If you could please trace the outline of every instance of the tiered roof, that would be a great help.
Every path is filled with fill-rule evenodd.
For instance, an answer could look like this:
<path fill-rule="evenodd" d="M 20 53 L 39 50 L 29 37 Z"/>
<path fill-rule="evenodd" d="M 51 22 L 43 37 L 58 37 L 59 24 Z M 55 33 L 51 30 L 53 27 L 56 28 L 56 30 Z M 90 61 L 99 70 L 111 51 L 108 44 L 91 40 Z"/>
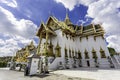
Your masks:
<path fill-rule="evenodd" d="M 37 48 L 34 46 L 33 41 L 28 45 L 24 47 L 26 48 L 22 48 L 22 49 L 17 51 L 16 54 L 16 61 L 19 62 L 26 62 L 27 61 L 27 57 L 32 53 L 35 53 Z"/>
<path fill-rule="evenodd" d="M 50 16 L 48 19 L 46 24 L 45 24 L 42 22 L 38 31 L 36 35 L 39 36 L 40 36 L 40 33 L 42 33 L 43 37 L 43 39 L 46 33 L 47 30 L 50 34 L 56 35 L 55 31 L 59 29 L 61 29 L 63 33 L 64 32 L 66 34 L 68 34 L 72 36 L 79 36 L 84 37 L 82 36 L 96 35 L 96 36 L 100 35 L 104 35 L 104 31 L 100 24 L 90 24 L 86 26 L 79 25 L 81 26 L 77 25 L 74 25 L 70 20 L 68 16 L 68 15 L 67 13 L 65 20 L 64 21 L 60 21 L 53 16 Z"/>

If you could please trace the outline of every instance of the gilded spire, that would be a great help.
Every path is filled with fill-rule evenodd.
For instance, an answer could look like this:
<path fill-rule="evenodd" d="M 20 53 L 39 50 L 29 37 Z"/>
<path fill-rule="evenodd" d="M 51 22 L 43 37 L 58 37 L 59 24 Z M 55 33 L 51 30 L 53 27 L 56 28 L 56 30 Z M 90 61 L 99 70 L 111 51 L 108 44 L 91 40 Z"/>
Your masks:
<path fill-rule="evenodd" d="M 65 19 L 69 19 L 68 12 L 66 10 L 66 15 Z"/>
<path fill-rule="evenodd" d="M 33 41 L 31 41 L 30 45 L 33 45 Z"/>
<path fill-rule="evenodd" d="M 69 18 L 69 16 L 67 10 L 66 11 L 66 16 L 64 21 L 67 25 L 72 24 Z"/>

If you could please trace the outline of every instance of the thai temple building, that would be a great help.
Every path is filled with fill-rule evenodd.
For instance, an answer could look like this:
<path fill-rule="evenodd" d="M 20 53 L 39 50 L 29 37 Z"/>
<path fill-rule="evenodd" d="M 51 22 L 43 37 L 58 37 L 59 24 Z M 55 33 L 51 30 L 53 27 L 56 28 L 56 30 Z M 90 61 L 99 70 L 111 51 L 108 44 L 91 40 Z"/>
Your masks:
<path fill-rule="evenodd" d="M 107 45 L 105 41 L 104 34 L 105 33 L 101 25 L 99 24 L 90 24 L 86 26 L 78 25 L 74 25 L 70 20 L 68 14 L 66 14 L 66 17 L 64 21 L 60 21 L 53 16 L 50 16 L 47 21 L 46 23 L 42 22 L 41 23 L 40 27 L 36 35 L 38 36 L 40 40 L 39 43 L 37 53 L 38 54 L 41 56 L 47 56 L 48 58 L 48 63 L 49 69 L 56 69 L 61 65 L 65 68 L 82 67 L 96 67 L 105 68 L 109 68 L 113 65 L 110 54 L 108 50 Z"/>
<path fill-rule="evenodd" d="M 20 63 L 27 62 L 27 57 L 32 54 L 35 54 L 36 53 L 36 49 L 37 49 L 33 43 L 33 41 L 31 41 L 31 43 L 23 48 L 17 51 L 16 54 L 15 58 L 15 62 Z"/>

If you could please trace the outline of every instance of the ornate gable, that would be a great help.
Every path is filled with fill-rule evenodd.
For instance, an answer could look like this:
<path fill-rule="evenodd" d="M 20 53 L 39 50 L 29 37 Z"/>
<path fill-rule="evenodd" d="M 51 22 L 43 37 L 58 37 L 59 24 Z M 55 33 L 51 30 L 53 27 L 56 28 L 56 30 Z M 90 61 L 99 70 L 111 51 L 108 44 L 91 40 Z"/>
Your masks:
<path fill-rule="evenodd" d="M 36 36 L 40 36 L 41 31 L 42 32 L 45 32 L 45 27 L 43 23 L 41 23 L 40 27 L 37 33 L 36 32 Z"/>
<path fill-rule="evenodd" d="M 46 22 L 47 27 L 51 28 L 53 30 L 59 29 L 60 27 L 60 25 L 58 21 L 55 17 L 50 16 L 48 19 L 47 24 Z"/>

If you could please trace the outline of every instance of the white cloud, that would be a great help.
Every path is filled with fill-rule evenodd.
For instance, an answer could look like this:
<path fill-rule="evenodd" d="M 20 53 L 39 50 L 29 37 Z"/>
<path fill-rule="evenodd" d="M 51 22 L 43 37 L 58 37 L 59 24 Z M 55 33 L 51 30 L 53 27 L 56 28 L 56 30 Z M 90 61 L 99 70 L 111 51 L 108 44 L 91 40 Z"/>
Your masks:
<path fill-rule="evenodd" d="M 78 5 L 79 6 L 81 4 L 86 5 L 84 6 L 90 5 L 88 4 L 95 2 L 93 1 L 98 1 L 96 0 L 54 0 L 58 3 L 62 3 L 65 7 L 66 8 L 70 10 L 70 11 L 74 9 L 76 5 L 77 6 Z"/>
<path fill-rule="evenodd" d="M 106 38 L 106 40 L 110 43 L 107 45 L 116 49 L 116 51 L 120 51 L 120 35 L 112 35 Z"/>
<path fill-rule="evenodd" d="M 67 8 L 70 10 L 74 10 L 73 9 L 77 3 L 78 0 L 54 0 L 58 3 L 61 3 Z"/>
<path fill-rule="evenodd" d="M 16 50 L 21 49 L 19 48 L 23 47 L 31 42 L 35 36 L 35 33 L 37 29 L 37 27 L 32 21 L 23 19 L 17 20 L 13 14 L 9 11 L 1 7 L 0 8 L 0 17 L 1 15 L 0 20 L 0 56 L 7 56 L 12 55 L 14 54 Z M 34 43 L 36 44 L 35 40 Z"/>
<path fill-rule="evenodd" d="M 106 33 L 105 35 L 107 35 L 106 37 L 106 41 L 109 43 L 108 46 L 111 47 L 115 48 L 116 51 L 120 52 L 120 29 L 119 31 L 120 25 L 120 0 L 54 0 L 58 3 L 62 3 L 65 7 L 66 8 L 70 9 L 68 10 L 73 10 L 75 6 L 80 5 L 80 4 L 84 5 L 88 7 L 87 14 L 86 16 L 89 17 L 93 18 L 93 21 L 91 22 L 98 23 L 102 23 L 103 28 L 105 29 Z"/>
<path fill-rule="evenodd" d="M 16 8 L 17 7 L 17 3 L 16 0 L 0 0 L 0 3 L 3 3 L 11 7 Z"/>
<path fill-rule="evenodd" d="M 1 38 L 0 41 L 0 56 L 10 56 L 15 55 L 15 53 L 19 48 L 20 50 L 22 46 L 23 47 L 29 44 L 32 40 L 33 39 L 27 39 L 23 37 L 19 36 L 13 36 L 9 34 L 8 35 L 7 33 L 7 37 L 9 37 L 7 40 L 6 35 L 6 34 L 5 34 L 0 33 L 1 34 L 2 34 L 2 36 L 4 39 Z M 0 37 L 1 37 L 1 36 L 0 35 Z"/>
<path fill-rule="evenodd" d="M 17 20 L 12 13 L 5 9 L 1 7 L 0 8 L 0 17 L 1 15 L 0 24 L 0 32 L 5 33 L 3 32 L 8 33 L 15 35 L 17 35 L 27 38 L 31 38 L 35 36 L 35 33 L 37 29 L 37 25 L 35 25 L 32 21 L 23 19 Z"/>
<path fill-rule="evenodd" d="M 110 1 L 106 0 L 99 0 L 99 1 L 92 3 L 88 6 L 87 16 L 94 18 L 93 21 L 95 23 L 102 23 L 103 28 L 105 29 L 106 33 L 107 34 L 104 34 L 109 36 L 106 36 L 106 40 L 109 44 L 107 45 L 110 47 L 112 47 L 116 49 L 116 51 L 120 52 L 120 43 L 119 45 L 120 37 L 120 29 L 119 31 L 120 25 L 120 12 L 118 8 L 120 8 L 120 1 L 118 0 L 119 1 L 109 0 Z"/>

